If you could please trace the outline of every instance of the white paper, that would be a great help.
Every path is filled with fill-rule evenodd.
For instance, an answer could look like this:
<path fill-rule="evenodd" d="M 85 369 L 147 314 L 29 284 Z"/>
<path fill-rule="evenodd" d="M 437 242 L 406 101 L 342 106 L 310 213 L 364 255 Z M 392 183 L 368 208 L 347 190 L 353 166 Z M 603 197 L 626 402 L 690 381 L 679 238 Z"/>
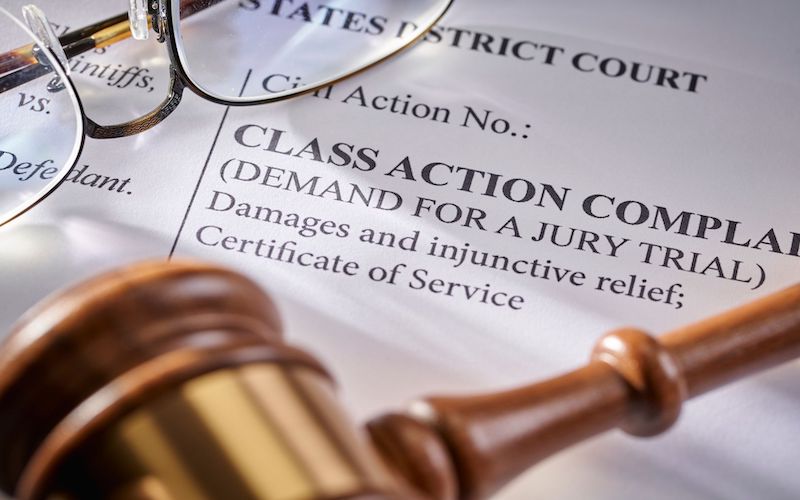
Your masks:
<path fill-rule="evenodd" d="M 687 37 L 699 44 L 695 53 L 680 28 L 698 25 L 695 7 L 638 6 L 620 18 L 599 7 L 509 1 L 501 6 L 461 0 L 441 24 L 541 44 L 530 62 L 435 44 L 424 44 L 360 76 L 336 85 L 328 98 L 306 97 L 263 107 L 226 109 L 187 93 L 176 113 L 152 131 L 122 140 L 88 141 L 74 178 L 23 219 L 0 232 L 3 328 L 48 292 L 106 268 L 143 257 L 191 256 L 233 267 L 260 281 L 274 295 L 285 318 L 289 339 L 317 353 L 339 378 L 344 399 L 359 420 L 386 411 L 424 394 L 495 389 L 547 377 L 582 365 L 597 337 L 623 325 L 636 325 L 658 334 L 786 286 L 800 278 L 792 233 L 799 233 L 797 200 L 800 116 L 796 66 L 789 63 L 797 38 L 736 52 L 742 57 L 725 58 L 710 39 L 735 39 L 750 26 L 708 25 L 709 33 Z M 641 441 L 615 432 L 569 450 L 541 464 L 498 498 L 619 499 L 793 499 L 800 491 L 800 478 L 794 473 L 800 454 L 798 364 L 794 363 L 688 403 L 678 425 L 663 437 Z M 432 239 L 529 262 L 534 260 L 587 275 L 583 287 L 548 280 L 453 263 L 425 254 Z M 268 128 L 265 147 L 276 129 L 284 132 L 278 149 L 293 147 L 295 155 L 316 137 L 325 158 L 337 142 L 378 151 L 375 169 L 342 167 L 236 144 L 235 131 L 246 124 Z M 217 194 L 217 210 L 209 209 L 216 191 L 252 204 L 349 225 L 349 236 L 301 236 L 297 229 L 222 212 L 225 195 Z M 242 252 L 222 249 L 221 236 L 280 244 L 292 240 L 300 250 L 359 263 L 353 277 L 254 256 L 255 242 Z M 404 203 L 396 210 L 376 210 L 261 184 L 286 184 L 292 171 L 304 182 L 317 176 L 319 185 L 374 187 L 400 194 Z M 622 222 L 613 215 L 610 199 L 643 203 L 654 214 L 663 206 L 671 216 L 691 212 L 687 232 L 696 234 L 701 220 L 722 223 L 704 239 Z M 582 52 L 578 65 L 585 69 L 607 58 L 679 70 L 678 89 L 580 71 L 572 62 Z M 520 310 L 466 301 L 463 286 L 454 286 L 453 297 L 411 289 L 413 270 L 422 268 L 435 278 L 523 297 Z M 359 87 L 365 97 L 388 96 L 450 110 L 450 124 L 359 106 Z M 485 231 L 437 221 L 429 212 L 413 217 L 419 197 L 483 210 Z M 597 234 L 597 254 L 530 241 L 544 222 Z M 718 262 L 725 279 L 688 272 L 645 263 L 644 242 L 653 244 L 652 263 L 669 247 L 700 254 L 697 271 Z M 658 302 L 609 293 L 612 281 L 632 276 L 665 290 Z M 364 227 L 405 237 L 420 231 L 416 252 L 359 242 Z M 489 188 L 490 174 L 476 174 L 471 193 L 460 189 L 465 179 L 441 166 L 431 169 L 431 183 L 422 180 L 422 167 L 434 162 L 496 174 L 498 188 Z M 518 203 L 504 198 L 500 185 L 512 179 L 528 179 L 538 190 L 532 201 Z M 771 13 L 751 18 L 756 32 L 775 37 L 792 32 Z M 52 2 L 43 5 L 54 22 L 78 25 L 85 16 Z M 773 229 L 776 238 L 752 249 L 724 242 L 728 220 L 740 222 L 734 241 L 754 246 Z M 403 263 L 394 285 L 372 281 L 368 272 L 377 265 L 389 270 Z M 477 121 L 488 116 L 509 121 L 508 134 L 481 131 Z M 260 177 L 248 182 L 234 179 L 239 160 L 258 165 Z M 697 15 L 740 20 L 744 15 L 719 3 Z M 565 197 L 562 211 L 550 196 L 537 207 L 545 183 Z M 119 180 L 114 190 L 92 188 L 95 174 Z M 405 179 L 396 167 L 408 156 L 416 181 Z M 584 200 L 601 194 L 593 206 L 597 219 L 583 211 Z M 243 136 L 249 145 L 259 141 L 259 129 L 250 127 Z M 513 182 L 508 197 L 520 199 L 524 183 Z M 514 217 L 524 238 L 511 237 L 509 218 Z M 543 63 L 548 47 L 557 47 L 551 64 Z M 256 177 L 254 167 L 244 166 L 240 178 Z M 776 3 L 780 12 L 797 14 L 797 8 Z M 467 105 L 475 111 L 466 128 Z M 595 290 L 604 276 L 604 291 Z"/>

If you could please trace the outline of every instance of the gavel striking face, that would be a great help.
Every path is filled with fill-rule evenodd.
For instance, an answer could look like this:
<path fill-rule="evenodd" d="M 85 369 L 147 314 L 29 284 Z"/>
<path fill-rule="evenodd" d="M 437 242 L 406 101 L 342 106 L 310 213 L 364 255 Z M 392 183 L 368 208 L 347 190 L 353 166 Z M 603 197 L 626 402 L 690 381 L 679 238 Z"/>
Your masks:
<path fill-rule="evenodd" d="M 167 500 L 233 499 L 284 500 L 383 499 L 444 500 L 487 498 L 533 464 L 572 444 L 616 427 L 641 437 L 661 433 L 677 421 L 683 401 L 731 381 L 800 355 L 800 286 L 703 322 L 654 339 L 639 330 L 620 330 L 600 339 L 587 366 L 548 381 L 500 393 L 467 397 L 431 398 L 412 404 L 408 412 L 387 415 L 371 421 L 363 430 L 351 424 L 337 400 L 332 379 L 317 358 L 284 343 L 276 306 L 258 286 L 237 273 L 196 263 L 146 263 L 105 275 L 46 300 L 23 317 L 0 349 L 0 488 L 20 500 L 60 499 Z"/>

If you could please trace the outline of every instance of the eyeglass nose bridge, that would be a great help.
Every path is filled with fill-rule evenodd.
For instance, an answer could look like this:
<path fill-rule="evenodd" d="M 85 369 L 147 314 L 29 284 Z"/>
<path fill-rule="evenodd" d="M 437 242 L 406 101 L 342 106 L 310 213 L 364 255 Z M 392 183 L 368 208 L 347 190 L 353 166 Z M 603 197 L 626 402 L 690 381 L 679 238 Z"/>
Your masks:
<path fill-rule="evenodd" d="M 129 4 L 128 15 L 132 37 L 136 40 L 143 41 L 149 39 L 149 26 L 148 19 L 149 15 L 148 2 L 147 0 L 129 0 Z"/>
<path fill-rule="evenodd" d="M 166 40 L 168 19 L 167 21 L 167 8 L 165 0 L 153 0 L 150 6 L 150 11 L 153 21 L 153 29 L 158 35 L 158 42 L 163 44 Z"/>
<path fill-rule="evenodd" d="M 22 7 L 23 18 L 31 31 L 50 51 L 58 60 L 67 75 L 70 71 L 67 57 L 61 44 L 58 38 L 55 34 L 43 11 L 35 5 L 29 4 Z"/>
<path fill-rule="evenodd" d="M 152 20 L 153 29 L 158 35 L 158 42 L 165 42 L 166 10 L 164 0 L 154 0 L 150 2 L 147 0 L 129 0 L 129 6 L 128 15 L 132 37 L 137 40 L 144 41 L 149 39 L 150 31 L 150 20 Z"/>

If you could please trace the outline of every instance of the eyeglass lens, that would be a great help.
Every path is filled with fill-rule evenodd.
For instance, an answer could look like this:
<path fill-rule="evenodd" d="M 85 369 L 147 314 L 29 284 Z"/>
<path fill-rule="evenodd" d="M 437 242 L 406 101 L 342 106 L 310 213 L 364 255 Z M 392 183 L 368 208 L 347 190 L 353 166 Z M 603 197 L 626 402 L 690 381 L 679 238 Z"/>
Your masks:
<path fill-rule="evenodd" d="M 242 96 L 243 100 L 274 97 L 338 79 L 380 60 L 405 46 L 415 39 L 443 13 L 449 2 L 440 0 L 357 0 L 290 2 L 255 0 L 227 1 L 211 0 L 212 5 L 195 12 L 185 8 L 183 17 L 179 18 L 179 2 L 173 2 L 173 17 L 180 20 L 176 41 L 181 60 L 188 77 L 201 89 L 214 97 L 237 101 L 245 74 L 251 70 L 255 82 L 246 88 Z"/>
<path fill-rule="evenodd" d="M 26 75 L 35 72 L 37 77 L 0 93 L 0 185 L 0 225 L 23 212 L 57 185 L 66 174 L 78 152 L 83 135 L 82 120 L 75 95 L 63 78 L 63 74 L 47 53 L 36 46 L 33 37 L 8 13 L 0 8 L 0 61 L 0 78 L 7 87 L 16 79 L 27 80 Z M 29 64 L 38 60 L 40 64 Z"/>

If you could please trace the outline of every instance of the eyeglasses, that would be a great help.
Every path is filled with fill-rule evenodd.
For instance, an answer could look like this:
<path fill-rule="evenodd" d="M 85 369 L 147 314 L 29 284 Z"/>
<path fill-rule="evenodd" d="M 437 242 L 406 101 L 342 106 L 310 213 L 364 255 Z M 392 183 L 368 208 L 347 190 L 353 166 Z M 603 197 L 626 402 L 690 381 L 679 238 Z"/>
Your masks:
<path fill-rule="evenodd" d="M 207 100 L 230 106 L 266 104 L 319 90 L 379 63 L 422 38 L 446 12 L 454 0 L 339 0 L 295 2 L 280 0 L 130 0 L 129 12 L 57 37 L 41 9 L 31 5 L 23 7 L 24 24 L 0 6 L 0 227 L 21 215 L 52 193 L 64 180 L 80 154 L 85 136 L 102 139 L 129 136 L 148 130 L 165 119 L 179 105 L 185 87 Z M 130 38 L 145 40 L 151 36 L 166 46 L 170 62 L 169 91 L 157 108 L 130 121 L 113 125 L 100 125 L 95 116 L 88 116 L 69 74 L 79 66 L 71 63 L 89 51 L 101 49 Z M 92 67 L 92 75 L 101 69 Z"/>

